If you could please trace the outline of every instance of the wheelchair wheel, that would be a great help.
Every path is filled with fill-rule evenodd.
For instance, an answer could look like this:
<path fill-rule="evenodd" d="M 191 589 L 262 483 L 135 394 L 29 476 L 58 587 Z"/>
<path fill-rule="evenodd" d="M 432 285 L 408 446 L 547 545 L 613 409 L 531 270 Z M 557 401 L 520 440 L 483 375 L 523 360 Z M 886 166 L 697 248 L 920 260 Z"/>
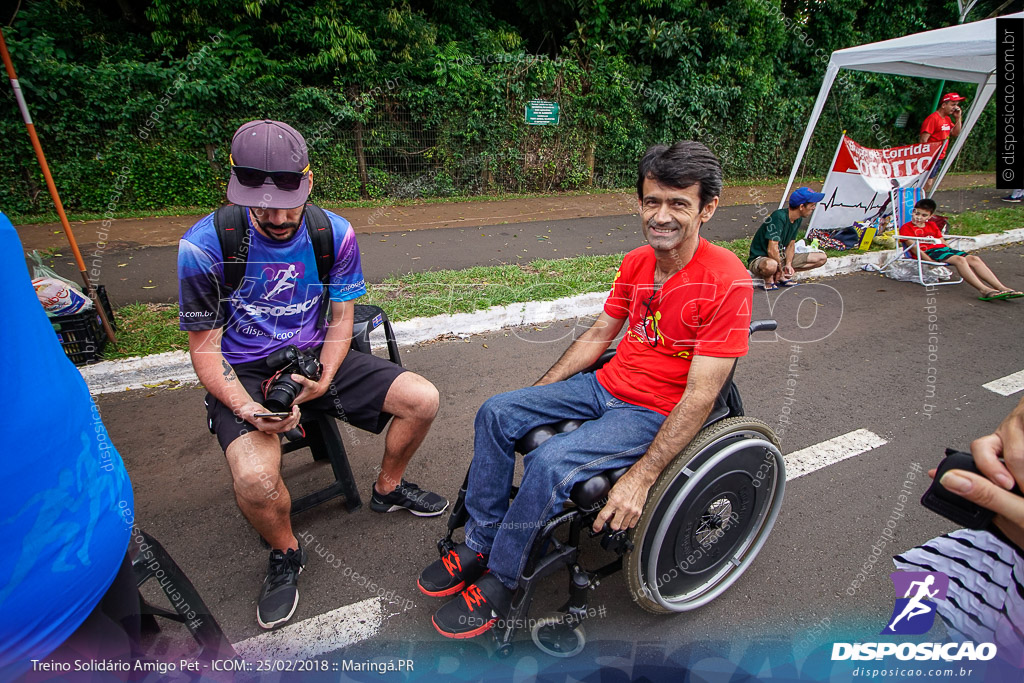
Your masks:
<path fill-rule="evenodd" d="M 536 620 L 531 629 L 531 636 L 534 643 L 540 650 L 552 656 L 566 658 L 579 654 L 584 648 L 586 643 L 584 626 L 578 621 L 573 621 L 568 614 L 559 613 Z"/>
<path fill-rule="evenodd" d="M 627 579 L 634 600 L 645 610 L 656 613 L 680 612 L 698 608 L 721 594 L 748 568 L 766 540 L 781 508 L 785 481 L 785 469 L 778 439 L 766 423 L 743 416 L 721 420 L 699 432 L 692 442 L 671 462 L 651 489 L 643 512 L 631 536 L 635 549 L 627 556 Z"/>

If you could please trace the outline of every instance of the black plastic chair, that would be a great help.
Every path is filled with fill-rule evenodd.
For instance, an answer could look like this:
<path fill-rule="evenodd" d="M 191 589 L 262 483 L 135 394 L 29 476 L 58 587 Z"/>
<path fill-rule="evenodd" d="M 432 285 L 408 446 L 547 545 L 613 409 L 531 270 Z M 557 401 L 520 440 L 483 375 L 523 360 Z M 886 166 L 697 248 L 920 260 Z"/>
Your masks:
<path fill-rule="evenodd" d="M 132 536 L 133 552 L 132 567 L 139 589 L 150 579 L 156 579 L 172 607 L 174 612 L 150 603 L 139 593 L 142 630 L 153 632 L 160 630 L 155 617 L 160 617 L 183 624 L 201 648 L 196 658 L 203 661 L 233 659 L 239 657 L 195 587 L 158 541 L 140 529 L 138 534 Z"/>
<path fill-rule="evenodd" d="M 293 500 L 291 510 L 293 515 L 340 496 L 344 497 L 346 510 L 351 513 L 360 508 L 362 504 L 336 419 L 325 413 L 311 411 L 303 414 L 300 424 L 306 434 L 286 441 L 282 446 L 282 453 L 289 453 L 309 447 L 315 461 L 328 461 L 331 465 L 336 480 L 324 488 Z M 355 305 L 354 310 L 353 336 L 350 347 L 355 351 L 371 354 L 370 334 L 378 327 L 383 327 L 390 361 L 400 366 L 402 364 L 394 332 L 385 312 L 380 307 L 369 305 Z"/>

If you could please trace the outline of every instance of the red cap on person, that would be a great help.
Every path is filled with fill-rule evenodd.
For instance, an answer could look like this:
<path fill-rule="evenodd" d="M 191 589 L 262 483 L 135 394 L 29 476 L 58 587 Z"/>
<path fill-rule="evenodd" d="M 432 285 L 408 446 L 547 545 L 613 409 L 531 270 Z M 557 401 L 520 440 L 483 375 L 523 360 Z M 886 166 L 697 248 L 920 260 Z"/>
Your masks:
<path fill-rule="evenodd" d="M 958 93 L 952 92 L 946 94 L 941 98 L 940 103 L 944 103 L 948 101 L 962 101 L 967 98 L 960 96 Z"/>

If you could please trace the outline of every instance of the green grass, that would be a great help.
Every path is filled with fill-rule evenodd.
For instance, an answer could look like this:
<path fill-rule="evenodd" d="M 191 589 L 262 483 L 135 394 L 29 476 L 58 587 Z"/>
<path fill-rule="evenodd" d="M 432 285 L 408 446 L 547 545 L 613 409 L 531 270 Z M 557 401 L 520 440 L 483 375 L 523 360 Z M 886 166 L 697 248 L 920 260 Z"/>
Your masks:
<path fill-rule="evenodd" d="M 526 265 L 516 264 L 500 266 L 476 267 L 458 271 L 444 270 L 413 273 L 369 285 L 365 303 L 377 305 L 387 310 L 390 318 L 397 321 L 426 316 L 473 312 L 491 307 L 538 300 L 551 300 L 583 293 L 608 290 L 623 255 L 595 255 L 555 260 L 535 260 Z"/>
<path fill-rule="evenodd" d="M 216 207 L 187 206 L 183 207 L 169 207 L 162 209 L 147 209 L 127 210 L 114 212 L 112 219 L 129 219 L 167 216 L 200 215 L 207 214 Z M 7 214 L 10 221 L 15 225 L 30 225 L 48 223 L 59 223 L 59 218 L 55 212 L 41 214 Z M 86 221 L 104 220 L 110 217 L 106 213 L 94 212 L 71 212 L 66 214 L 70 223 Z"/>
<path fill-rule="evenodd" d="M 524 264 L 478 267 L 461 270 L 440 270 L 406 274 L 368 285 L 368 294 L 358 302 L 382 306 L 393 321 L 432 316 L 474 312 L 492 307 L 534 301 L 552 300 L 584 293 L 608 291 L 623 254 L 590 255 L 554 260 L 541 259 Z M 187 349 L 187 335 L 178 330 L 177 306 L 173 304 L 146 304 L 136 303 L 116 310 L 119 350 L 107 347 L 105 359 L 113 359 Z M 1024 207 L 1008 207 L 994 210 L 966 212 L 950 218 L 954 234 L 975 235 L 1024 227 Z M 714 242 L 734 252 L 744 263 L 749 252 L 750 238 Z M 839 252 L 828 250 L 829 257 L 848 256 L 852 251 Z M 883 249 L 873 246 L 871 252 Z"/>
<path fill-rule="evenodd" d="M 988 233 L 998 233 L 1013 229 L 1024 227 L 1024 207 L 1007 207 L 982 211 L 971 211 L 950 217 L 949 233 L 971 236 Z"/>
<path fill-rule="evenodd" d="M 108 344 L 104 352 L 104 359 L 109 360 L 137 356 L 142 356 L 176 350 L 186 350 L 188 346 L 187 334 L 178 329 L 178 308 L 176 304 L 153 304 L 135 303 L 117 309 L 115 313 L 117 344 L 117 349 Z"/>

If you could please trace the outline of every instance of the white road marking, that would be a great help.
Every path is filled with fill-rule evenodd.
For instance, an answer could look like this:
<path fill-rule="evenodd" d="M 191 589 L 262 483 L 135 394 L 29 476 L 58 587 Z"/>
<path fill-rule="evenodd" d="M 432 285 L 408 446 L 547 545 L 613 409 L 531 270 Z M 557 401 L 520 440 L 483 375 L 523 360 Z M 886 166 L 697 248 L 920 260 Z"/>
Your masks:
<path fill-rule="evenodd" d="M 383 603 L 379 598 L 370 598 L 365 600 L 335 609 L 326 613 L 264 633 L 234 644 L 234 648 L 242 658 L 249 660 L 273 659 L 288 660 L 308 659 L 334 651 L 372 637 L 380 630 L 384 617 Z"/>
<path fill-rule="evenodd" d="M 846 459 L 856 456 L 886 444 L 886 440 L 866 429 L 859 429 L 800 450 L 784 456 L 786 467 L 787 481 L 791 480 Z"/>
<path fill-rule="evenodd" d="M 382 601 L 377 598 L 371 598 L 249 638 L 234 645 L 239 655 L 248 660 L 267 659 L 294 660 L 307 659 L 322 655 L 375 636 L 380 630 L 385 616 Z M 886 440 L 866 429 L 859 429 L 786 455 L 787 480 L 791 480 L 838 462 L 858 455 L 886 444 Z"/>
<path fill-rule="evenodd" d="M 1024 389 L 1024 370 L 1003 377 L 982 385 L 984 388 L 1004 396 L 1009 396 Z"/>

